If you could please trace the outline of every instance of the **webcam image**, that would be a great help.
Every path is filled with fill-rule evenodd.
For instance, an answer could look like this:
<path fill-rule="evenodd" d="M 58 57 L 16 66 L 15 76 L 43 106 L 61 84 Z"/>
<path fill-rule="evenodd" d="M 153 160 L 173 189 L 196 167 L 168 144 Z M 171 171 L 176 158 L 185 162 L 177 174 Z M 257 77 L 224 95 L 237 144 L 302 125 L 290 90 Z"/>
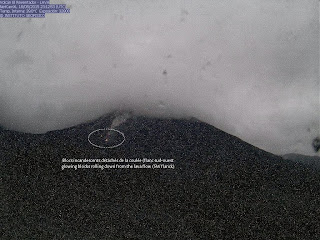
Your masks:
<path fill-rule="evenodd" d="M 179 240 L 242 239 L 320 239 L 320 127 L 319 42 L 319 0 L 95 0 L 81 1 L 71 0 L 19 1 L 7 0 L 0 3 L 0 239 L 165 239 Z"/>

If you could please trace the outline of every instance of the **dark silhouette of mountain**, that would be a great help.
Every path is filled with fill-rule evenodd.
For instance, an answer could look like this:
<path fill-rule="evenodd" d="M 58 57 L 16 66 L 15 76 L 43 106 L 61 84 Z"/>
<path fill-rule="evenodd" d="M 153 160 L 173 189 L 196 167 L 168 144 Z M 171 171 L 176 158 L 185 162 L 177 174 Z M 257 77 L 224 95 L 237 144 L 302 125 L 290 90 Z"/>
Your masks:
<path fill-rule="evenodd" d="M 193 239 L 320 239 L 320 173 L 315 170 L 266 152 L 222 131 L 195 119 L 179 120 L 150 118 L 134 116 L 115 128 L 125 134 L 126 141 L 119 147 L 111 149 L 100 149 L 91 145 L 86 138 L 93 130 L 110 127 L 114 115 L 107 115 L 95 121 L 69 128 L 37 135 L 4 130 L 0 131 L 1 195 L 1 239 Z M 123 169 L 61 169 L 63 159 L 118 159 L 122 158 L 133 159 L 174 159 L 175 169 L 149 169 L 145 168 Z"/>
<path fill-rule="evenodd" d="M 306 155 L 290 153 L 291 154 L 287 154 L 283 155 L 283 158 L 291 160 L 295 162 L 297 162 L 313 168 L 320 169 L 320 157 L 316 156 L 306 156 Z"/>

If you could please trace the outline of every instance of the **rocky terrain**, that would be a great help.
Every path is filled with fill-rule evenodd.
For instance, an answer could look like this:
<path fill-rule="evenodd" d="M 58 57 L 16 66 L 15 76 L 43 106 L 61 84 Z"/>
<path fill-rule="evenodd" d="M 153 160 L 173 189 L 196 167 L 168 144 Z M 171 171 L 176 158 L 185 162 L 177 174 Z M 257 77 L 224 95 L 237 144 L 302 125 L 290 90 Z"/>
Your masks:
<path fill-rule="evenodd" d="M 125 141 L 121 146 L 111 149 L 103 149 L 95 147 L 88 142 L 88 135 L 94 130 L 111 126 L 115 115 L 111 114 L 91 122 L 70 128 L 37 135 L 0 129 L 0 177 L 1 205 L 0 239 L 183 239 L 309 239 L 320 239 L 320 175 L 318 170 L 303 165 L 266 152 L 218 129 L 195 119 L 180 120 L 148 118 L 133 115 L 115 128 L 125 134 Z M 122 159 L 174 159 L 174 168 L 162 168 L 171 164 L 163 162 L 160 168 L 141 167 L 131 168 L 66 168 L 62 170 L 62 159 Z"/>
<path fill-rule="evenodd" d="M 283 155 L 283 158 L 291 160 L 295 162 L 301 163 L 307 166 L 309 166 L 313 168 L 320 169 L 320 157 L 316 156 L 308 156 L 300 154 L 296 154 L 292 153 L 291 154 L 287 154 Z"/>

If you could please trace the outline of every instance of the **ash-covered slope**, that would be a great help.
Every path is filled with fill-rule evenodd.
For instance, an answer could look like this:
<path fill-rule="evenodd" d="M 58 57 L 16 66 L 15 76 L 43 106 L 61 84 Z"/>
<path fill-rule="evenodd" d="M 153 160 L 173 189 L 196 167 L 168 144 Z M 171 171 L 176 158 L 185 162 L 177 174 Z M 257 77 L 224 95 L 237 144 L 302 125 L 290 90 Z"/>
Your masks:
<path fill-rule="evenodd" d="M 313 168 L 320 169 L 320 157 L 316 156 L 308 156 L 300 154 L 290 153 L 291 154 L 287 154 L 283 155 L 283 158 L 286 159 L 303 164 L 307 166 L 309 166 Z"/>
<path fill-rule="evenodd" d="M 131 117 L 116 128 L 125 134 L 126 140 L 120 147 L 112 149 L 99 149 L 89 144 L 87 137 L 94 130 L 111 126 L 114 115 L 109 115 L 92 122 L 67 129 L 36 135 L 0 130 L 1 194 L 1 239 L 320 239 L 320 175 L 318 171 L 307 168 L 261 150 L 211 126 L 193 119 L 189 120 L 156 119 L 141 117 Z M 126 158 L 174 159 L 175 169 L 61 169 L 63 158 L 71 159 Z"/>

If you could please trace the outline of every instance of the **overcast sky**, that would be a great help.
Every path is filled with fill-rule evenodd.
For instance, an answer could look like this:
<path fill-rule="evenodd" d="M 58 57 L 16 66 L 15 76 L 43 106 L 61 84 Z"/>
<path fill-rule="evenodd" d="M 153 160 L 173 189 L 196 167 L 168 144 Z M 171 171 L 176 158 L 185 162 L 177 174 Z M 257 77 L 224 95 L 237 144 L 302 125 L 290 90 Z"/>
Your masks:
<path fill-rule="evenodd" d="M 55 0 L 50 3 L 66 3 L 71 9 L 71 14 L 47 14 L 45 19 L 0 19 L 0 124 L 10 129 L 36 133 L 68 127 L 94 118 L 119 108 L 133 111 L 137 113 L 155 116 L 188 117 L 193 116 L 272 153 L 281 154 L 292 152 L 313 155 L 311 142 L 319 133 L 319 2 L 315 0 L 128 0 L 69 0 L 61 1 Z"/>

